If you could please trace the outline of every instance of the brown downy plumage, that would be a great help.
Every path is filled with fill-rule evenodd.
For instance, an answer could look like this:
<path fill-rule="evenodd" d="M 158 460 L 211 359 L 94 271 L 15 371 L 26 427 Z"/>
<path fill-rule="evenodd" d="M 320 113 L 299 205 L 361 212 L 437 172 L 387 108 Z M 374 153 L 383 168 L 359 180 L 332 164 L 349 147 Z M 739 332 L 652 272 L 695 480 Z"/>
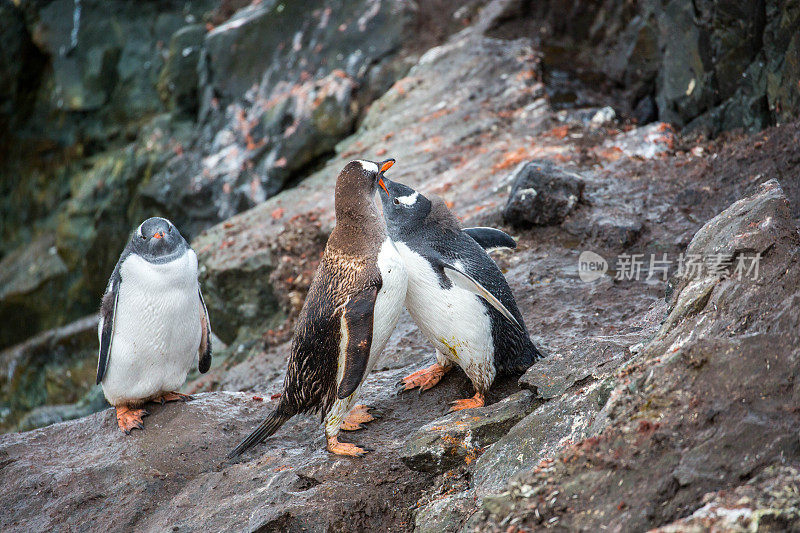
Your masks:
<path fill-rule="evenodd" d="M 380 166 L 370 162 L 352 161 L 338 175 L 335 192 L 336 225 L 330 236 L 295 327 L 284 387 L 278 406 L 261 425 L 228 455 L 234 457 L 270 436 L 295 414 L 311 411 L 320 413 L 324 420 L 337 401 L 349 400 L 364 379 L 373 342 L 373 311 L 378 294 L 384 283 L 378 263 L 379 255 L 387 240 L 384 224 L 375 204 L 374 195 L 383 173 L 394 161 L 389 159 Z M 328 448 L 336 453 L 359 455 L 364 451 L 336 440 L 341 419 L 327 422 Z M 345 331 L 347 336 L 344 357 L 340 358 L 340 349 Z M 397 305 L 402 306 L 405 287 Z M 349 448 L 338 452 L 336 446 Z M 345 368 L 338 368 L 342 358 Z"/>

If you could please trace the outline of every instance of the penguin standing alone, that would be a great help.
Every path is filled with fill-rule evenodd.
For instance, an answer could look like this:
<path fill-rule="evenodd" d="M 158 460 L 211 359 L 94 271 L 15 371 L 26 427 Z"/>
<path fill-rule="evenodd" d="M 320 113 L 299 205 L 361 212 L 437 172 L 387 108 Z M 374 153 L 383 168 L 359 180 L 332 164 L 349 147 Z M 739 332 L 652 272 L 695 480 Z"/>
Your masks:
<path fill-rule="evenodd" d="M 471 228 L 462 230 L 458 220 L 439 197 L 427 198 L 411 188 L 385 179 L 388 195 L 381 197 L 388 231 L 407 267 L 409 280 L 405 305 L 421 332 L 436 346 L 436 364 L 405 377 L 401 384 L 405 390 L 419 387 L 422 391 L 434 386 L 455 363 L 464 370 L 477 390 L 472 398 L 454 401 L 451 411 L 483 406 L 486 393 L 499 373 L 520 374 L 542 356 L 531 341 L 511 291 L 503 275 L 486 250 L 516 246 L 515 241 L 502 231 L 490 228 Z"/>
<path fill-rule="evenodd" d="M 338 441 L 339 429 L 354 430 L 373 419 L 364 405 L 358 405 L 350 412 L 364 380 L 378 360 L 401 314 L 407 283 L 407 275 L 403 261 L 386 233 L 385 225 L 378 212 L 374 197 L 377 186 L 383 186 L 383 174 L 395 161 L 391 159 L 379 164 L 368 161 L 350 161 L 338 176 L 335 191 L 336 225 L 331 234 L 296 324 L 283 390 L 276 408 L 261 425 L 228 454 L 229 459 L 237 456 L 276 432 L 294 414 L 311 411 L 323 413 L 328 451 L 341 455 L 359 456 L 366 452 L 353 444 Z"/>
<path fill-rule="evenodd" d="M 142 418 L 149 413 L 142 406 L 152 400 L 166 401 L 189 400 L 190 396 L 176 392 L 183 384 L 190 369 L 197 360 L 200 373 L 208 371 L 211 361 L 210 320 L 199 286 L 197 256 L 171 222 L 163 218 L 153 217 L 144 221 L 131 236 L 114 269 L 103 297 L 98 332 L 100 342 L 97 378 L 109 403 L 115 407 L 119 428 L 127 434 L 134 428 L 143 429 Z"/>

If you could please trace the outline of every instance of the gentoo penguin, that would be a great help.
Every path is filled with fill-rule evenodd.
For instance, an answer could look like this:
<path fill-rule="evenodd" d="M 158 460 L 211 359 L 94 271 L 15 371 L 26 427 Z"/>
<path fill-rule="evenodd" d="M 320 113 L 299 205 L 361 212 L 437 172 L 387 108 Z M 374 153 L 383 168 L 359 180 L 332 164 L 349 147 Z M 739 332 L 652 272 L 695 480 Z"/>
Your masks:
<path fill-rule="evenodd" d="M 377 187 L 383 185 L 383 174 L 395 161 L 391 159 L 379 164 L 360 160 L 349 162 L 338 176 L 335 189 L 335 206 L 336 224 L 330 236 L 295 327 L 288 367 L 281 396 L 276 408 L 256 430 L 229 453 L 228 458 L 235 457 L 274 433 L 293 415 L 307 411 L 321 412 L 328 448 L 333 454 L 359 456 L 366 452 L 353 444 L 337 441 L 340 428 L 350 430 L 360 429 L 360 423 L 373 420 L 365 406 L 358 404 L 348 416 L 365 378 L 373 368 L 401 314 L 407 283 L 407 276 L 403 261 L 388 236 L 374 198 Z"/>
<path fill-rule="evenodd" d="M 181 387 L 191 367 L 197 362 L 200 373 L 208 371 L 211 361 L 210 321 L 198 280 L 198 258 L 178 230 L 168 219 L 154 217 L 146 220 L 133 232 L 114 269 L 103 297 L 98 332 L 100 344 L 97 378 L 109 403 L 115 407 L 119 428 L 128 435 L 133 428 L 143 429 L 142 418 L 149 413 L 142 406 L 149 401 L 186 401 L 192 397 L 174 391 Z"/>
<path fill-rule="evenodd" d="M 385 183 L 387 194 L 381 196 L 388 231 L 406 265 L 409 279 L 405 305 L 420 330 L 435 345 L 437 362 L 428 368 L 411 374 L 400 383 L 406 391 L 418 386 L 423 391 L 435 385 L 454 364 L 460 365 L 477 389 L 474 397 L 453 402 L 451 411 L 484 406 L 485 394 L 499 373 L 521 373 L 542 356 L 530 339 L 512 293 L 503 275 L 486 250 L 516 246 L 515 240 L 501 231 L 490 228 L 462 229 L 457 219 L 439 197 L 427 198 L 411 188 L 387 179 Z"/>

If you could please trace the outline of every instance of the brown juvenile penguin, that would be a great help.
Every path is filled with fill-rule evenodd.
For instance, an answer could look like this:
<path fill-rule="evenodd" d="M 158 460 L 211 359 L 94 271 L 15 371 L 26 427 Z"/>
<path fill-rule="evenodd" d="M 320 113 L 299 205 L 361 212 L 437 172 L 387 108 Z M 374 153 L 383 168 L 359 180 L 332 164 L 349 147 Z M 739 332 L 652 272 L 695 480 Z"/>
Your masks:
<path fill-rule="evenodd" d="M 374 199 L 377 186 L 383 186 L 382 175 L 395 161 L 391 159 L 380 164 L 359 160 L 348 163 L 338 176 L 335 191 L 336 225 L 329 239 L 296 325 L 282 394 L 277 407 L 258 428 L 228 454 L 229 458 L 237 456 L 276 432 L 290 417 L 303 412 L 322 412 L 328 451 L 336 454 L 358 456 L 366 452 L 353 444 L 338 441 L 339 428 L 353 430 L 374 419 L 363 405 L 356 406 L 347 418 L 365 378 L 373 368 L 400 316 L 407 286 L 407 275 L 404 264 L 387 233 Z"/>

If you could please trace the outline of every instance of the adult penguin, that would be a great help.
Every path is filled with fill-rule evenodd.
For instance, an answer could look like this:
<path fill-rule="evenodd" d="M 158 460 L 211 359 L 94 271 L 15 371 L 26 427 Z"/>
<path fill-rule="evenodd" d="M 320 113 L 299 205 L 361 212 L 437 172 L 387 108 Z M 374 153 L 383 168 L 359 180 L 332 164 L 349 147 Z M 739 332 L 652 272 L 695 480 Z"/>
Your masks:
<path fill-rule="evenodd" d="M 427 198 L 410 187 L 387 179 L 385 183 L 387 195 L 381 195 L 388 231 L 406 265 L 409 279 L 405 305 L 418 327 L 436 348 L 436 363 L 405 378 L 400 384 L 407 390 L 418 387 L 423 391 L 435 385 L 454 364 L 459 365 L 471 380 L 476 392 L 472 398 L 454 401 L 451 411 L 484 406 L 486 393 L 499 373 L 520 374 L 542 356 L 531 341 L 513 295 L 502 273 L 486 250 L 516 246 L 515 241 L 502 231 L 490 228 L 476 228 L 462 229 L 458 220 L 439 197 Z"/>

